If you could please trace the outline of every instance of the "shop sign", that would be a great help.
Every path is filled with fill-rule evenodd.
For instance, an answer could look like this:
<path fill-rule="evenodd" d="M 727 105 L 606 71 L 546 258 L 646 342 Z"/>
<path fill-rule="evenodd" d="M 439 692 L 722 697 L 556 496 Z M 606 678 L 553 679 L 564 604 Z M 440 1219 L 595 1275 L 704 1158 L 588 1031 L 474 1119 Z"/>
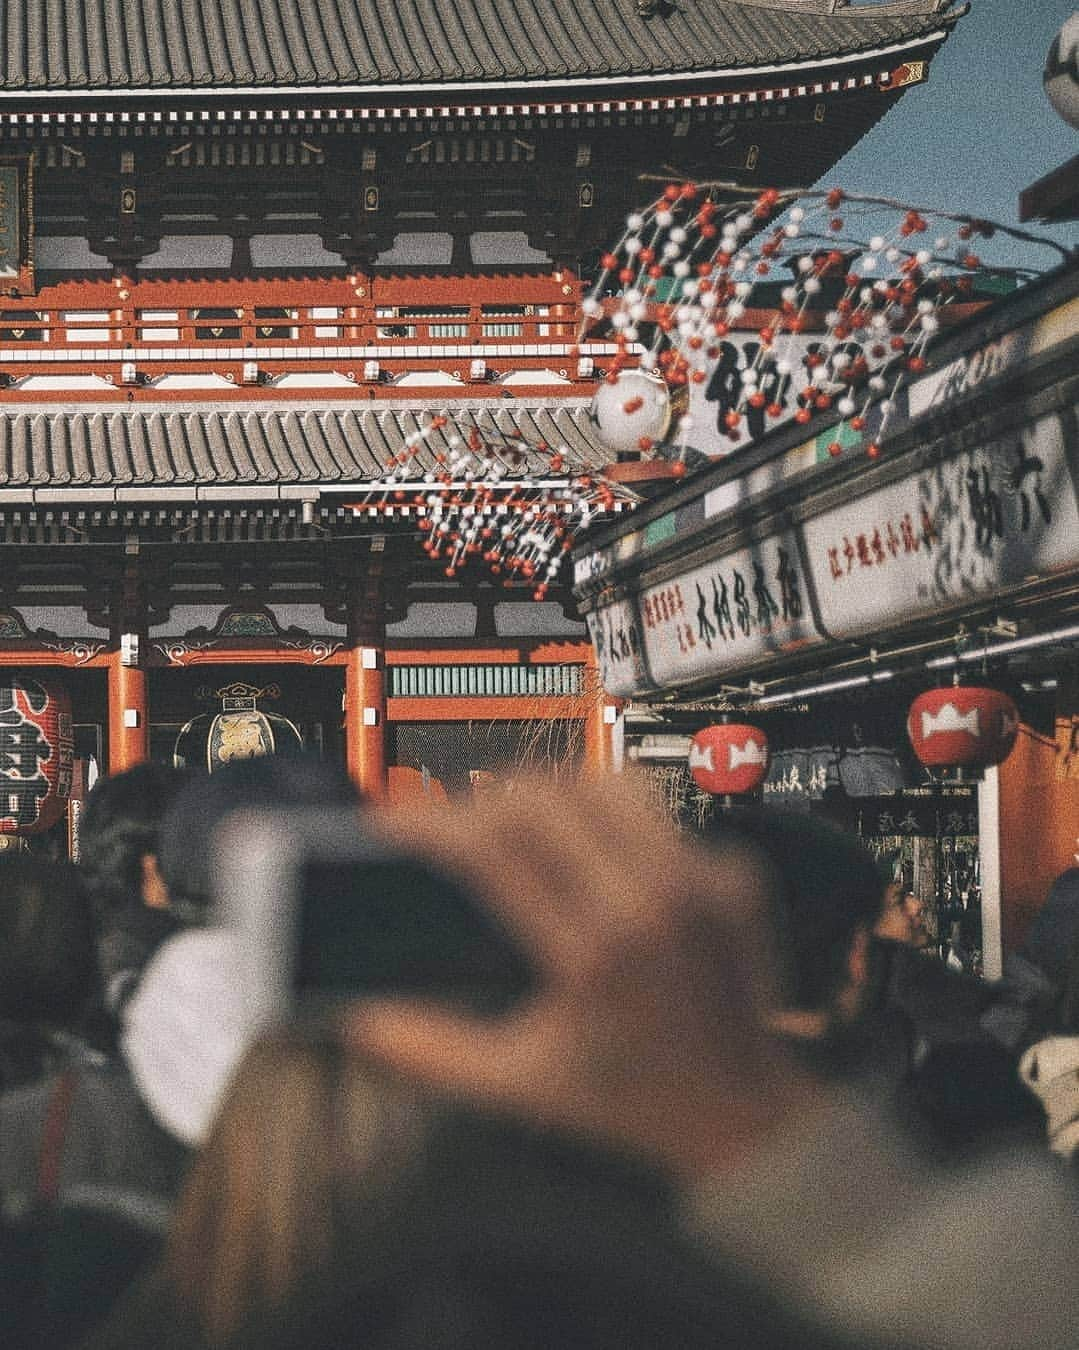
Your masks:
<path fill-rule="evenodd" d="M 917 796 L 901 795 L 859 801 L 862 834 L 880 836 L 957 837 L 978 835 L 978 820 L 977 799 L 972 795 L 938 800 L 935 795 Z"/>
<path fill-rule="evenodd" d="M 745 668 L 772 653 L 789 650 L 821 640 L 813 625 L 794 538 L 788 532 L 683 573 L 670 580 L 641 589 L 638 606 L 646 665 L 656 686 L 665 687 Z"/>
<path fill-rule="evenodd" d="M 870 837 L 955 838 L 977 836 L 979 831 L 976 789 L 970 785 L 950 785 L 946 787 L 909 788 L 898 792 L 867 797 L 838 796 L 828 804 L 829 817 L 851 832 Z"/>
<path fill-rule="evenodd" d="M 732 335 L 718 344 L 716 357 L 705 364 L 703 380 L 689 384 L 689 412 L 692 428 L 687 439 L 691 448 L 713 459 L 720 459 L 743 450 L 764 436 L 777 423 L 777 418 L 768 416 L 765 408 L 770 405 L 779 408 L 791 416 L 797 408 L 797 393 L 811 380 L 812 370 L 804 364 L 806 356 L 822 347 L 820 336 L 785 335 L 773 350 L 761 358 L 761 342 L 758 334 L 748 332 L 743 335 Z M 743 374 L 756 364 L 758 379 L 755 387 L 765 396 L 766 404 L 759 408 L 746 404 Z M 725 418 L 734 409 L 744 414 L 741 428 L 742 438 L 734 441 L 727 433 Z M 781 359 L 792 367 L 790 373 L 780 374 L 777 363 Z M 857 344 L 849 344 L 852 356 Z"/>
<path fill-rule="evenodd" d="M 1079 508 L 1067 460 L 1061 419 L 1053 414 L 1033 424 L 817 516 L 803 525 L 811 580 L 816 589 L 822 623 L 832 637 L 851 637 L 943 610 L 1022 583 L 1025 579 L 1079 565 Z"/>
<path fill-rule="evenodd" d="M 912 418 L 954 404 L 989 381 L 1075 336 L 1079 328 L 1079 297 L 1069 301 L 1037 319 L 961 356 L 912 382 L 909 388 L 909 409 Z"/>
<path fill-rule="evenodd" d="M 638 617 L 632 601 L 618 600 L 598 607 L 586 615 L 589 636 L 594 646 L 604 691 L 615 697 L 629 697 L 655 688 L 648 675 Z"/>

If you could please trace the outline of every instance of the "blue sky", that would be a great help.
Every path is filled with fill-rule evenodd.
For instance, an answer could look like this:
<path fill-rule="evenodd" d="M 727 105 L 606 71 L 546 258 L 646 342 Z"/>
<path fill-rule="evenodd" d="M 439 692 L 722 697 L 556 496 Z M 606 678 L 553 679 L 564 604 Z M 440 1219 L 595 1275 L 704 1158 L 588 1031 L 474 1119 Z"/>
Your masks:
<path fill-rule="evenodd" d="M 928 83 L 911 89 L 899 103 L 822 181 L 822 186 L 840 185 L 849 190 L 896 197 L 915 205 L 963 211 L 1017 227 L 1019 191 L 1079 152 L 1079 132 L 1067 125 L 1053 109 L 1042 89 L 1042 74 L 1050 44 L 1066 18 L 1077 9 L 1074 0 L 971 0 L 970 8 L 931 65 Z M 1011 266 L 1052 267 L 1059 257 L 1047 249 L 995 242 L 980 249 L 985 260 Z M 1079 244 L 1079 223 L 1049 228 L 1032 222 L 1020 227 L 1070 245 Z"/>

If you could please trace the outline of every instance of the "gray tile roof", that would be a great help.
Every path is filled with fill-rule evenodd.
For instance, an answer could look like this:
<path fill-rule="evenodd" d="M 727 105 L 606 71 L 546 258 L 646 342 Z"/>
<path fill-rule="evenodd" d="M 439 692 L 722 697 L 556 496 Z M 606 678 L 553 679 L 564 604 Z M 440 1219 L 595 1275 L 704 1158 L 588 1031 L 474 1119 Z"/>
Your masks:
<path fill-rule="evenodd" d="M 325 90 L 471 83 L 516 85 L 542 79 L 614 77 L 810 61 L 908 41 L 952 23 L 958 12 L 935 13 L 936 0 L 842 9 L 832 15 L 811 0 L 678 0 L 668 13 L 643 18 L 634 0 L 576 0 L 571 4 L 532 0 L 224 0 L 7 0 L 0 7 L 0 97 L 32 91 L 56 92 L 281 89 Z"/>
<path fill-rule="evenodd" d="M 139 488 L 236 488 L 238 498 L 254 486 L 361 484 L 385 476 L 386 462 L 405 447 L 405 438 L 421 425 L 419 408 L 381 404 L 374 408 L 313 407 L 284 410 L 263 405 L 225 409 L 158 408 L 153 410 L 0 411 L 0 506 L 23 499 L 26 489 L 49 489 L 56 493 L 84 489 L 128 489 L 123 496 L 134 497 Z M 431 468 L 434 452 L 447 450 L 446 435 L 478 426 L 488 443 L 497 444 L 497 432 L 568 450 L 566 473 L 598 467 L 612 458 L 591 432 L 586 402 L 534 405 L 478 402 L 456 406 L 447 425 L 417 455 L 417 464 Z M 506 458 L 513 476 L 544 471 L 548 461 L 538 452 L 521 468 Z"/>

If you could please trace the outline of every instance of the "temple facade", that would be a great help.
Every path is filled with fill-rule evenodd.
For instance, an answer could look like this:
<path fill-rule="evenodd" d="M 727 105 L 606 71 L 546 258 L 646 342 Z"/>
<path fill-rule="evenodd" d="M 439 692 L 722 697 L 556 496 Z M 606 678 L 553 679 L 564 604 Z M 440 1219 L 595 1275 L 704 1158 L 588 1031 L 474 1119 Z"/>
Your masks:
<path fill-rule="evenodd" d="M 560 502 L 570 481 L 596 477 L 610 458 L 589 410 L 615 348 L 601 326 L 581 332 L 581 300 L 600 253 L 634 207 L 672 174 L 718 182 L 713 194 L 812 184 L 926 73 L 962 11 L 938 0 L 855 6 L 832 0 L 708 0 L 693 8 L 652 0 L 587 0 L 570 8 L 474 0 L 381 7 L 370 0 L 75 0 L 63 6 L 16 0 L 5 8 L 0 93 L 0 667 L 62 682 L 72 702 L 76 781 L 153 757 L 211 755 L 188 724 L 221 712 L 271 714 L 348 768 L 367 791 L 399 795 L 475 786 L 521 763 L 574 771 L 606 765 L 618 708 L 602 689 L 592 646 L 561 574 L 537 589 L 528 568 L 503 577 L 474 560 L 461 570 L 419 547 L 433 499 L 483 489 L 488 526 L 538 500 Z M 407 461 L 423 491 L 406 493 L 389 473 Z M 612 514 L 630 503 L 606 495 L 596 508 Z M 460 446 L 472 447 L 480 467 L 461 468 Z"/>

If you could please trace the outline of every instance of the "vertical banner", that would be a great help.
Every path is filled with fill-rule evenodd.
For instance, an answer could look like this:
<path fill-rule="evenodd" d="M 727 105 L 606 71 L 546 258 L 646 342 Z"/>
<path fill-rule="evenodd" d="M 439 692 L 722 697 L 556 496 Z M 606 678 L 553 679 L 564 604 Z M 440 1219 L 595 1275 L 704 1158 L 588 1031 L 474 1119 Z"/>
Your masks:
<path fill-rule="evenodd" d="M 0 156 L 0 284 L 6 293 L 31 294 L 35 289 L 33 253 L 33 217 L 32 156 Z"/>

